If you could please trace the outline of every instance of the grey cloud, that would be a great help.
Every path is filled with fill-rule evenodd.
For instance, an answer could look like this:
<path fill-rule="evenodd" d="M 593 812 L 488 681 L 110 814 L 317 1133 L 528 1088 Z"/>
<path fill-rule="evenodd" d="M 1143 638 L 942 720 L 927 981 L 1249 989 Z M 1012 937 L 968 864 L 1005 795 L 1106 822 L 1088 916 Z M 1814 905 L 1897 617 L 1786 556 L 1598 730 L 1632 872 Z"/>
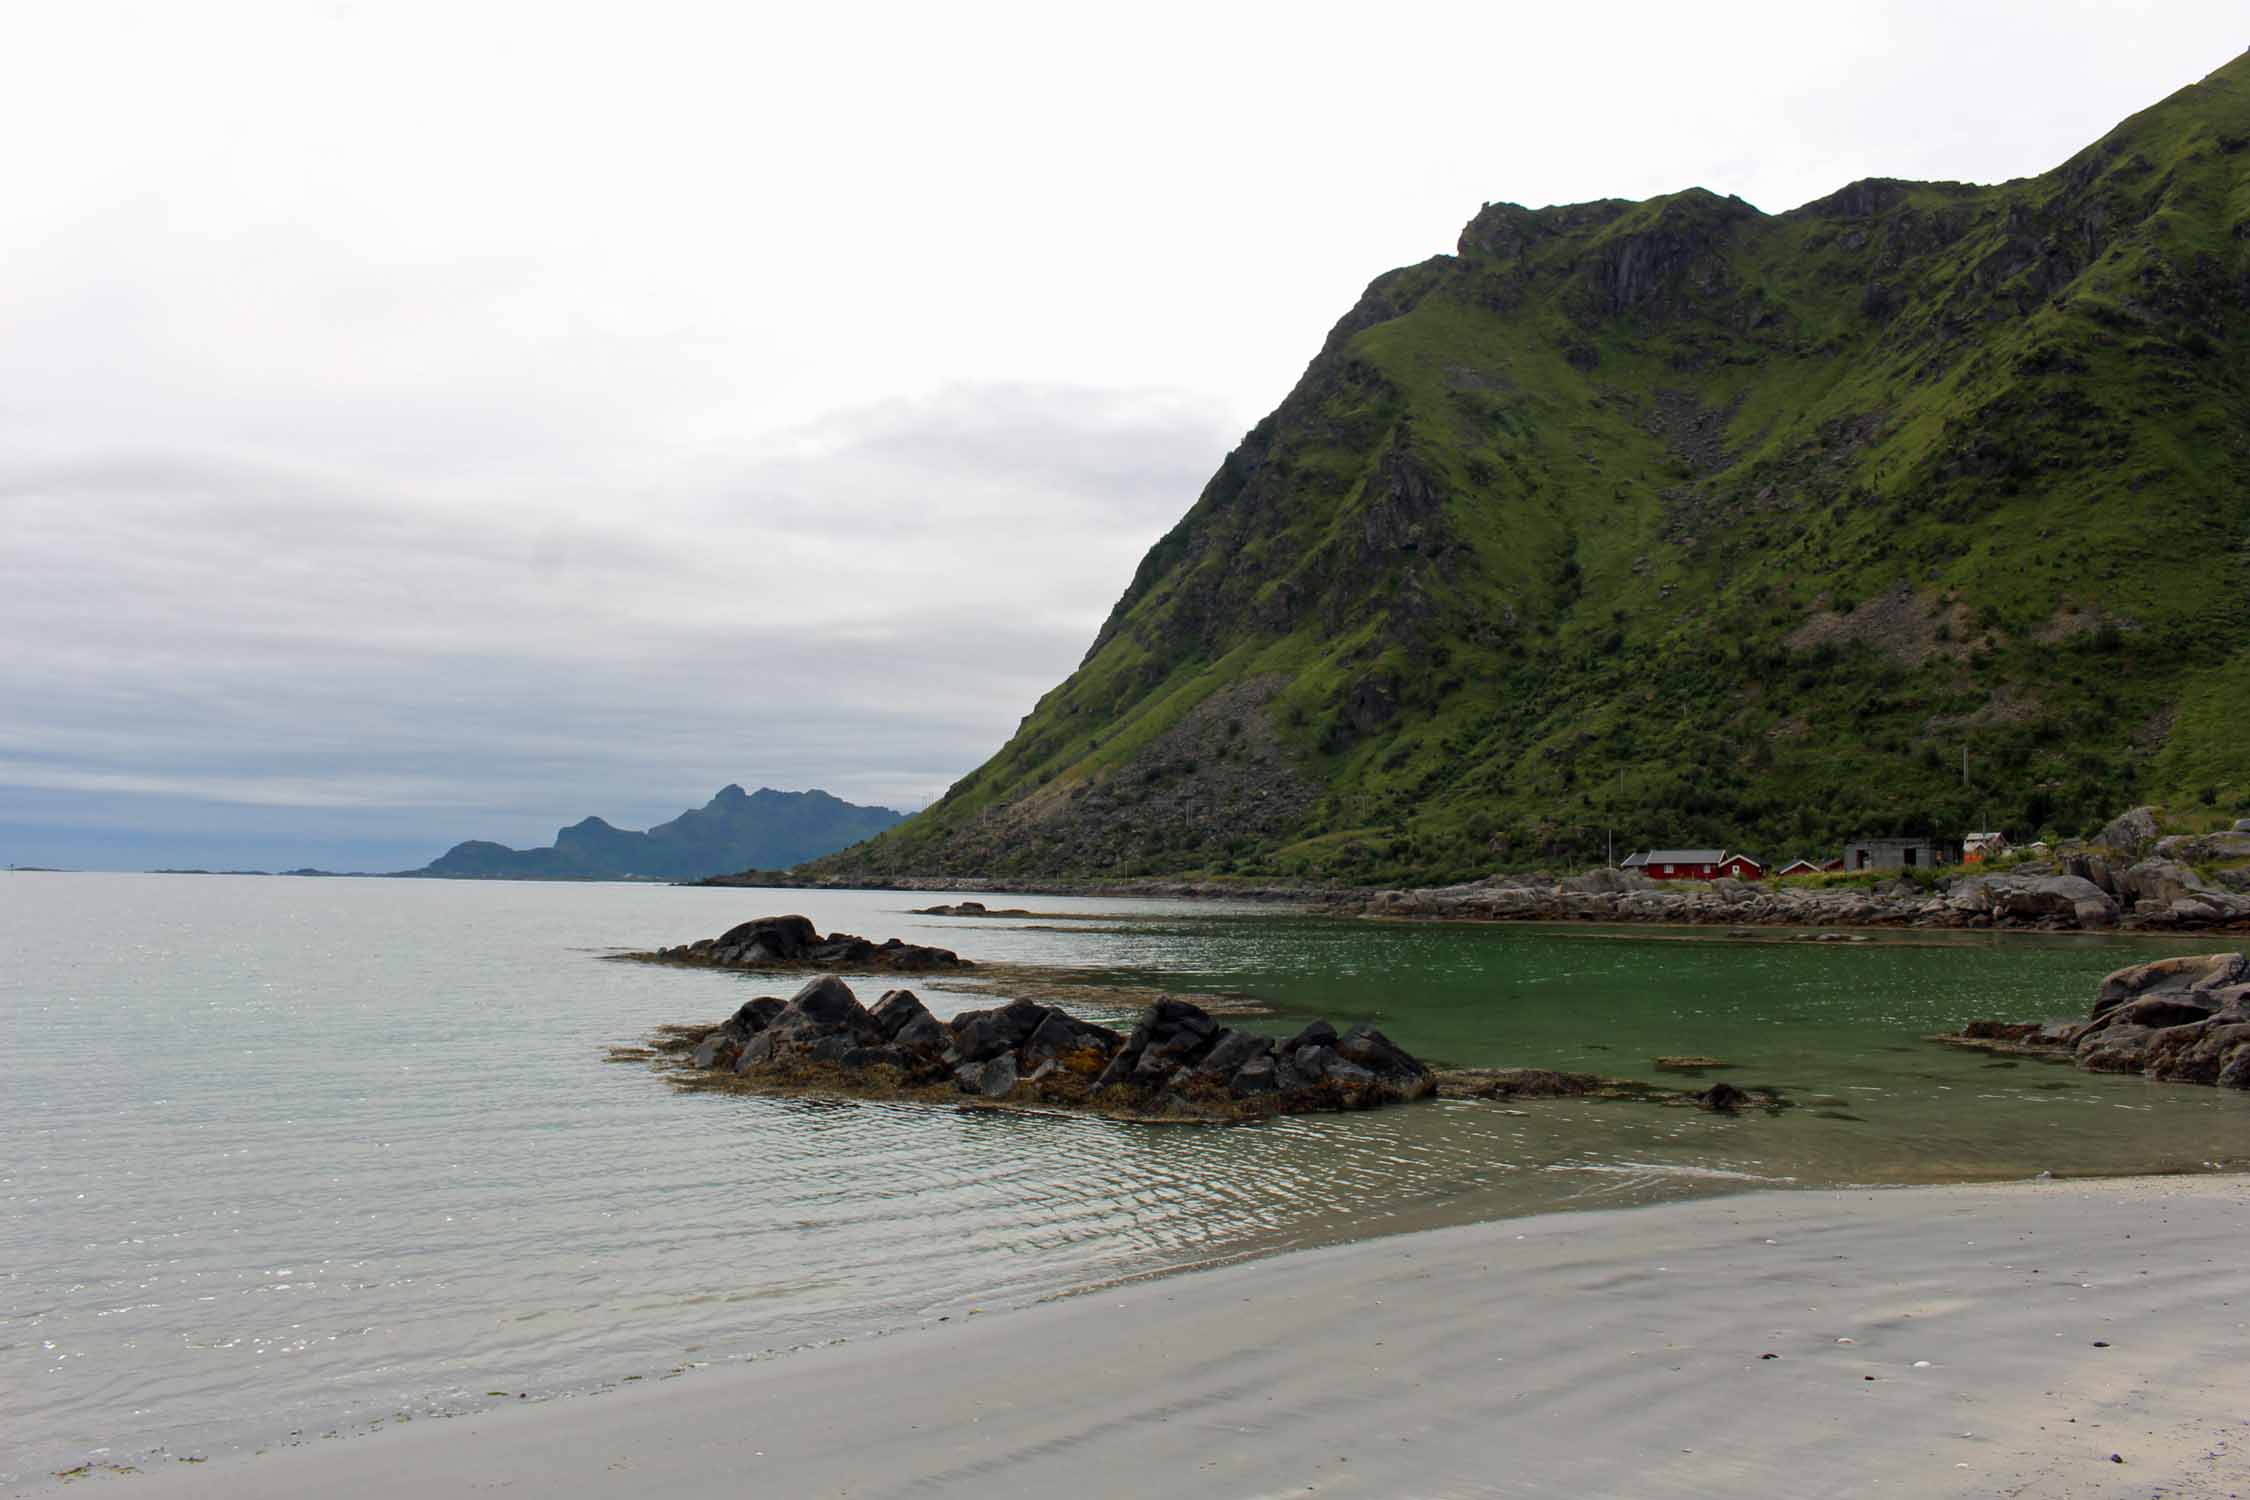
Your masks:
<path fill-rule="evenodd" d="M 835 415 L 725 469 L 723 501 L 680 483 L 626 515 L 510 501 L 481 506 L 219 457 L 147 454 L 0 467 L 0 630 L 41 647 L 0 659 L 0 695 L 18 709 L 0 722 L 0 834 L 16 862 L 69 862 L 70 829 L 178 829 L 225 848 L 227 829 L 266 828 L 270 866 L 301 863 L 276 817 L 298 815 L 315 847 L 437 851 L 462 836 L 536 842 L 584 812 L 645 826 L 731 781 L 822 787 L 853 800 L 920 806 L 996 748 L 1031 704 L 1069 670 L 1142 552 L 1187 503 L 1227 439 L 1198 403 L 1174 393 L 965 387 Z"/>

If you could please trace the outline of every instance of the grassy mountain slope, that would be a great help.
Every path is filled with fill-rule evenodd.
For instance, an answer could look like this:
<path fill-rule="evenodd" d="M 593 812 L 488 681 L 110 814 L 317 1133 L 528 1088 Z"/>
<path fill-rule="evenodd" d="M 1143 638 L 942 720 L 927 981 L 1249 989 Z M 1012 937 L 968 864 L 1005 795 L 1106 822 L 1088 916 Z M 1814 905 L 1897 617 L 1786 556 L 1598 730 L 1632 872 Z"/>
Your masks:
<path fill-rule="evenodd" d="M 1990 187 L 1869 180 L 1778 217 L 1705 191 L 1539 209 L 1490 204 L 1465 227 L 1457 251 L 1377 278 L 1278 408 L 1229 455 L 1191 510 L 1149 553 L 1077 672 L 1042 699 L 1004 748 L 924 813 L 817 868 L 860 875 L 1219 872 L 1426 880 L 1599 853 L 1608 828 L 1624 843 L 1722 844 L 1784 854 L 1872 831 L 2079 831 L 2137 800 L 2232 812 L 2250 793 L 2250 57 L 2138 115 L 2046 175 Z"/>

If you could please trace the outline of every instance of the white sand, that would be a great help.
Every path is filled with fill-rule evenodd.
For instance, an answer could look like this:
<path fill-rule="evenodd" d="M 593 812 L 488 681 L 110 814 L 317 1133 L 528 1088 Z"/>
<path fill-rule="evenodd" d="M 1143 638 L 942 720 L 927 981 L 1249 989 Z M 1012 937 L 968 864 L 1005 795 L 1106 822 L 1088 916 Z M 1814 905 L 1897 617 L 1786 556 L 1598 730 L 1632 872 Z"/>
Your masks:
<path fill-rule="evenodd" d="M 899 1496 L 1551 1496 L 2250 1496 L 2250 1180 L 2201 1178 L 1744 1196 L 1639 1209 L 1559 1214 L 1304 1252 L 672 1380 L 118 1480 L 127 1497 L 443 1497 L 477 1495 L 722 1497 Z"/>

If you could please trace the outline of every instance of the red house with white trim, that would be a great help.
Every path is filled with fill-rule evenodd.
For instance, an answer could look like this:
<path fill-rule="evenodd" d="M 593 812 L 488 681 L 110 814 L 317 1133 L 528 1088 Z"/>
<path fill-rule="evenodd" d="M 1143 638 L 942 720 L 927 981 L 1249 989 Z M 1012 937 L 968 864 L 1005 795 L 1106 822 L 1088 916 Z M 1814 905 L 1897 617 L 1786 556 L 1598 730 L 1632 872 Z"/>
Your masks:
<path fill-rule="evenodd" d="M 1716 849 L 1656 849 L 1631 854 L 1621 861 L 1619 868 L 1639 871 L 1654 880 L 1714 880 L 1724 876 L 1744 880 L 1761 880 L 1766 874 L 1764 862 L 1753 856 Z"/>
<path fill-rule="evenodd" d="M 1710 880 L 1718 877 L 1725 852 L 1719 849 L 1656 849 L 1630 855 L 1621 864 L 1620 868 L 1638 870 L 1655 880 Z"/>

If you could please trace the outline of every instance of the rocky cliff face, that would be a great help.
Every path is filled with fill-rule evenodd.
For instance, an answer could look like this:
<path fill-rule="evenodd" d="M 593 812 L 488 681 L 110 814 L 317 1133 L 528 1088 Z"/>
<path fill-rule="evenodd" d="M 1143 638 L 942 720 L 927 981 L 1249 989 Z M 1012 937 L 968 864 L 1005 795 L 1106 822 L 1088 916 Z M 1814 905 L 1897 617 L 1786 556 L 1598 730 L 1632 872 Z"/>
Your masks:
<path fill-rule="evenodd" d="M 2250 61 L 2238 59 L 2040 176 L 1992 187 L 1868 180 L 1778 216 L 1700 189 L 1639 203 L 1483 207 L 1450 254 L 1380 276 L 1332 331 L 1295 389 L 1228 456 L 1182 521 L 1149 552 L 1076 673 L 1045 697 L 1002 750 L 923 815 L 825 867 L 862 875 L 1232 873 L 1419 881 L 1594 854 L 1603 838 L 1809 849 L 1861 834 L 1989 827 L 2080 834 L 2129 801 L 2250 809 L 2250 607 Z"/>

